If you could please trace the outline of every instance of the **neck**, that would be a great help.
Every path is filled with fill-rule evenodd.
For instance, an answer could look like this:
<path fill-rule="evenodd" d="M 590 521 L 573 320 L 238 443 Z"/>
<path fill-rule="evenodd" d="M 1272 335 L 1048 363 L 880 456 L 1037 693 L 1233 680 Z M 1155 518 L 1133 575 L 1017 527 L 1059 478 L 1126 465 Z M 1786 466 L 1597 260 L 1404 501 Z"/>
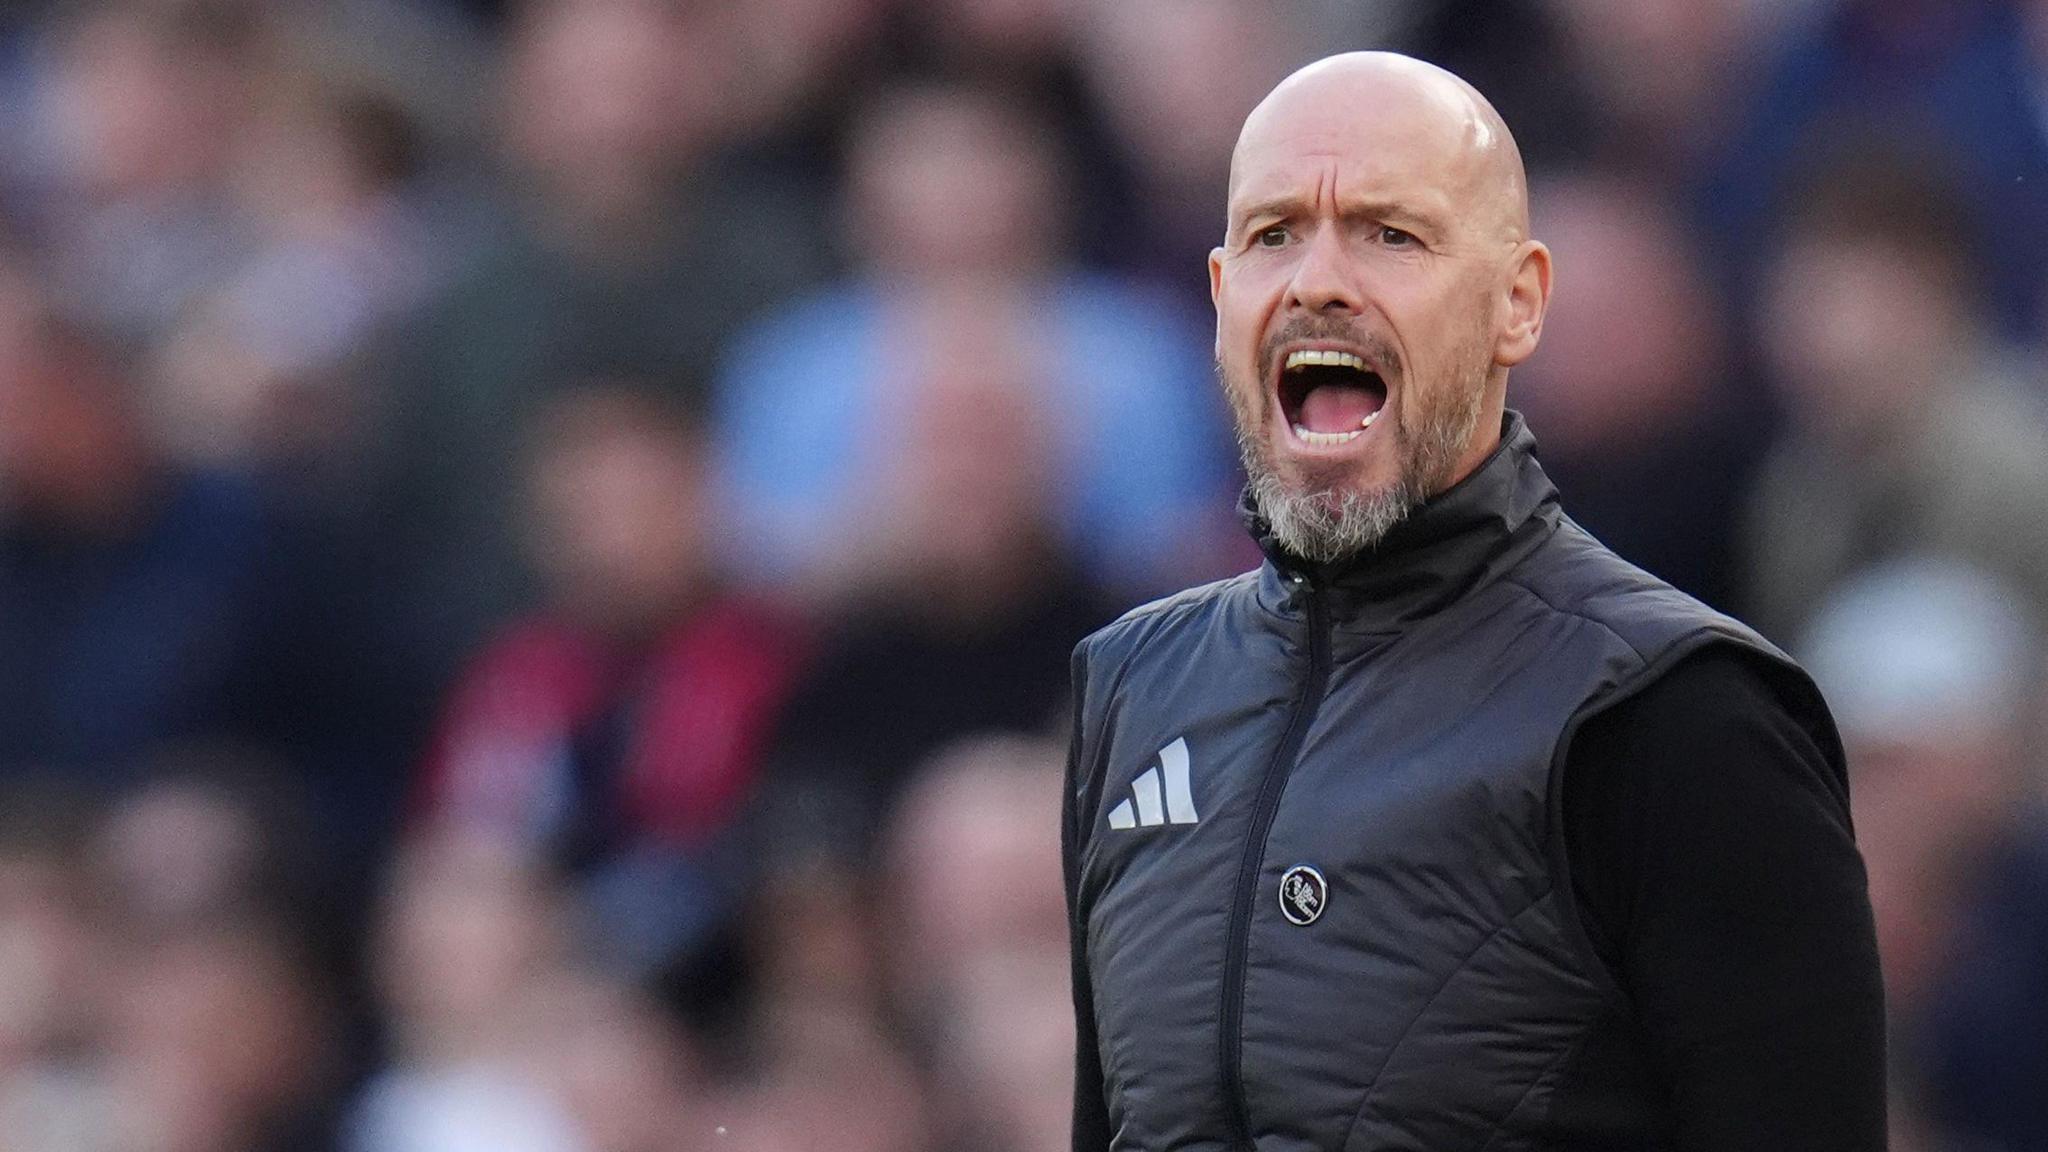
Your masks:
<path fill-rule="evenodd" d="M 1492 403 L 1485 406 L 1470 441 L 1446 482 L 1436 491 L 1430 494 L 1430 500 L 1464 482 L 1481 468 L 1501 446 L 1504 421 L 1504 404 Z"/>
<path fill-rule="evenodd" d="M 1297 575 L 1336 596 L 1338 616 L 1374 627 L 1391 627 L 1432 613 L 1545 536 L 1561 518 L 1554 488 L 1534 458 L 1534 441 L 1518 415 L 1510 413 L 1491 425 L 1493 449 L 1459 480 L 1423 503 L 1373 546 L 1327 564 L 1310 564 L 1284 551 L 1247 502 L 1247 522 L 1270 560 L 1267 579 L 1278 587 Z"/>

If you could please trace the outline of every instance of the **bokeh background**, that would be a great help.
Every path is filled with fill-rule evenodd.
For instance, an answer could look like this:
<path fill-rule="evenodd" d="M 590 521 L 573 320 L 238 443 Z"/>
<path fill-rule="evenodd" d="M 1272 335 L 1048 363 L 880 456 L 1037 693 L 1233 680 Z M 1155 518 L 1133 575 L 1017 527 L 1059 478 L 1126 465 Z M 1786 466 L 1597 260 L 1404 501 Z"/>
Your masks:
<path fill-rule="evenodd" d="M 2041 655 L 2048 642 L 2048 0 L 126 0 L 38 3 L 0 5 L 0 1151 L 31 1152 L 1049 1152 L 1066 1147 L 1072 1032 L 1056 834 L 1069 649 L 1082 634 L 1143 599 L 1256 560 L 1233 515 L 1237 465 L 1211 371 L 1204 254 L 1221 233 L 1227 154 L 1244 112 L 1293 66 L 1344 47 L 1397 46 L 1455 68 L 1493 96 L 1522 141 L 1559 278 L 1544 345 L 1511 386 L 1575 515 L 1626 556 L 1763 629 L 1816 670 L 1842 720 L 1891 997 L 1898 1149 L 2048 1149 L 2048 861 Z"/>

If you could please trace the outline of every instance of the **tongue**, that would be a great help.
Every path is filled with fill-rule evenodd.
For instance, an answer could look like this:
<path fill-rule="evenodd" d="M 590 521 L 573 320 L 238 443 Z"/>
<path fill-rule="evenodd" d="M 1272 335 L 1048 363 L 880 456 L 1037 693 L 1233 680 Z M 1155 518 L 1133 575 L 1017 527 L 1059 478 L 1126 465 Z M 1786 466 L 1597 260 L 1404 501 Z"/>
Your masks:
<path fill-rule="evenodd" d="M 1338 384 L 1325 384 L 1312 389 L 1303 399 L 1300 410 L 1301 424 L 1310 431 L 1321 433 L 1340 433 L 1359 429 L 1366 418 L 1381 408 L 1385 398 L 1371 389 Z"/>

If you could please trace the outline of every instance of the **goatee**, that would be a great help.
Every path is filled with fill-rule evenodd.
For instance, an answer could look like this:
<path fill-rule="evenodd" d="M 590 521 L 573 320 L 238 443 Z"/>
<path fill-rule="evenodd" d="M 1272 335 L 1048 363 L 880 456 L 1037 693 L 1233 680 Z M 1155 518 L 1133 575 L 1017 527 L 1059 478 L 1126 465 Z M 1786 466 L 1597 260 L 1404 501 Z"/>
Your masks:
<path fill-rule="evenodd" d="M 1405 477 L 1386 487 L 1367 491 L 1338 487 L 1299 487 L 1285 481 L 1266 463 L 1263 446 L 1241 433 L 1239 438 L 1253 506 L 1275 540 L 1289 553 L 1311 563 L 1328 563 L 1372 548 L 1409 515 L 1419 500 Z"/>
<path fill-rule="evenodd" d="M 1371 550 L 1425 501 L 1445 489 L 1478 424 L 1483 408 L 1483 388 L 1476 383 L 1451 389 L 1442 408 L 1424 415 L 1412 436 L 1398 417 L 1384 430 L 1393 436 L 1400 461 L 1399 477 L 1387 485 L 1366 490 L 1344 484 L 1342 477 L 1286 479 L 1270 456 L 1262 421 L 1238 412 L 1237 436 L 1254 510 L 1264 520 L 1274 540 L 1289 553 L 1309 563 L 1325 564 Z"/>

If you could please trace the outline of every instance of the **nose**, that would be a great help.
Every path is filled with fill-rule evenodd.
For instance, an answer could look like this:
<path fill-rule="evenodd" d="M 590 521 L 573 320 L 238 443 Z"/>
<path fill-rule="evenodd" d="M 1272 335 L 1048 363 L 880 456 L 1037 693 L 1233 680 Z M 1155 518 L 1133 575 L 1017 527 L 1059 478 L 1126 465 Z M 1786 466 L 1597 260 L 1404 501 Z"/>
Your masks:
<path fill-rule="evenodd" d="M 1348 258 L 1339 229 L 1325 225 L 1315 229 L 1306 242 L 1290 283 L 1286 303 L 1289 308 L 1316 313 L 1357 314 L 1364 310 L 1364 298 L 1352 263 Z"/>

